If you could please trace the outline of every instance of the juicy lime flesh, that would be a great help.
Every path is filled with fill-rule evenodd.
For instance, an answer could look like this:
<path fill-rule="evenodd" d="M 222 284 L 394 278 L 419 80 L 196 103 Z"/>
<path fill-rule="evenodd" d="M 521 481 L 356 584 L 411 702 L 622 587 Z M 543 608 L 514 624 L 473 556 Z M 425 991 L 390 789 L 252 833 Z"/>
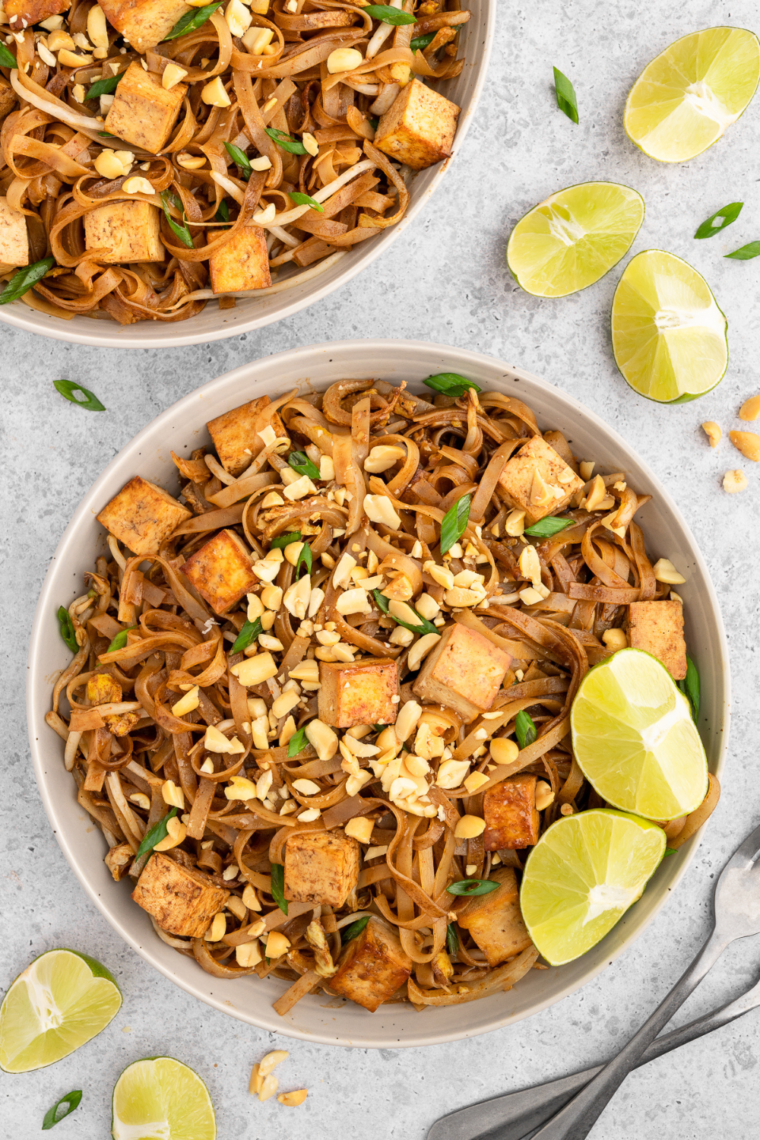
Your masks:
<path fill-rule="evenodd" d="M 672 44 L 648 65 L 629 93 L 624 116 L 625 129 L 632 141 L 651 157 L 663 162 L 683 162 L 695 157 L 721 138 L 727 128 L 740 117 L 753 97 L 760 78 L 760 42 L 755 34 L 745 29 L 725 27 L 715 27 L 685 36 Z"/>
<path fill-rule="evenodd" d="M 137 1060 L 121 1074 L 114 1088 L 112 1111 L 112 1133 L 115 1140 L 215 1140 L 216 1130 L 214 1110 L 208 1090 L 199 1076 L 186 1065 L 169 1056 Z"/>
<path fill-rule="evenodd" d="M 727 322 L 703 277 L 682 259 L 660 250 L 648 250 L 639 254 L 627 265 L 615 293 L 612 310 L 612 340 L 616 362 L 626 381 L 637 393 L 659 402 L 673 402 L 700 396 L 714 388 L 723 377 L 728 363 Z"/>
<path fill-rule="evenodd" d="M 507 253 L 509 268 L 522 288 L 531 294 L 548 297 L 564 296 L 589 286 L 606 274 L 628 251 L 643 221 L 645 204 L 637 192 L 623 185 L 605 182 L 592 182 L 570 187 L 555 194 L 535 207 L 518 222 L 510 236 Z"/>
<path fill-rule="evenodd" d="M 0 1010 L 0 1067 L 9 1072 L 26 1072 L 47 1066 L 67 1056 L 102 1031 L 121 1007 L 121 994 L 111 975 L 97 962 L 70 950 L 56 949 L 41 955 L 12 983 Z"/>
<path fill-rule="evenodd" d="M 664 831 L 654 824 L 637 817 L 606 809 L 597 809 L 559 819 L 542 835 L 527 861 L 520 892 L 522 914 L 531 937 L 542 955 L 553 965 L 559 965 L 579 957 L 601 940 L 640 896 L 663 856 L 666 844 Z"/>
<path fill-rule="evenodd" d="M 620 651 L 590 671 L 581 684 L 571 710 L 573 746 L 578 763 L 595 790 L 612 806 L 654 820 L 675 819 L 696 809 L 706 796 L 708 780 L 705 752 L 687 702 L 662 664 L 644 651 L 629 649 Z"/>

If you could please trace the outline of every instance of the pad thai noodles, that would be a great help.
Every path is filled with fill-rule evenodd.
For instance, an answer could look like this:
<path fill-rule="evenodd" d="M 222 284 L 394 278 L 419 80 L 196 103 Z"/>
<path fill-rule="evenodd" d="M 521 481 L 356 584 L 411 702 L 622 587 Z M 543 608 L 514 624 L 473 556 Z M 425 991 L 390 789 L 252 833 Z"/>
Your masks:
<path fill-rule="evenodd" d="M 459 1004 L 509 989 L 541 961 L 521 917 L 517 890 L 526 857 L 546 828 L 562 816 L 606 806 L 584 777 L 572 751 L 568 712 L 586 670 L 630 643 L 657 653 L 642 621 L 635 641 L 629 607 L 651 605 L 670 633 L 660 656 L 674 677 L 684 677 L 683 604 L 656 575 L 635 515 L 645 502 L 620 471 L 602 474 L 575 458 L 561 430 L 540 431 L 534 412 L 518 399 L 445 374 L 428 379 L 427 399 L 384 381 L 345 378 L 320 394 L 296 391 L 252 400 L 208 422 L 210 444 L 173 457 L 180 480 L 172 493 L 136 475 L 99 513 L 109 547 L 85 576 L 86 592 L 58 614 L 76 655 L 55 683 L 49 724 L 65 742 L 64 761 L 76 782 L 79 802 L 104 832 L 113 879 L 126 878 L 161 939 L 217 977 L 276 976 L 289 984 L 274 1006 L 282 1015 L 309 992 L 342 995 L 373 1011 L 386 1001 L 408 1001 L 416 1009 Z M 719 788 L 712 777 L 706 800 L 693 814 L 661 824 L 673 849 L 689 838 L 714 807 Z"/>
<path fill-rule="evenodd" d="M 357 245 L 401 221 L 408 207 L 410 175 L 450 156 L 460 108 L 439 91 L 440 82 L 459 76 L 458 34 L 471 15 L 457 0 L 393 0 L 387 5 L 369 5 L 363 0 L 152 0 L 7 0 L 0 20 L 0 304 L 22 298 L 30 307 L 64 318 L 85 314 L 129 324 L 145 319 L 172 322 L 190 319 L 215 297 L 223 308 L 235 306 L 235 297 L 263 296 L 305 283 L 331 267 Z"/>

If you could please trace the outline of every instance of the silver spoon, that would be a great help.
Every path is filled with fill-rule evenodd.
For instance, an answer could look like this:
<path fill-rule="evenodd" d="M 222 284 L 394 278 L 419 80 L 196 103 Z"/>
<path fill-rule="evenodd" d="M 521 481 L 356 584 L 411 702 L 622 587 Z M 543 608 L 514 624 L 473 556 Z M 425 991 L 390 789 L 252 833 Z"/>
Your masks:
<path fill-rule="evenodd" d="M 706 942 L 669 994 L 614 1060 L 603 1066 L 581 1091 L 535 1134 L 534 1140 L 584 1140 L 603 1110 L 631 1069 L 635 1067 L 661 1030 L 700 982 L 731 942 L 760 932 L 760 826 L 743 841 L 723 870 L 715 887 L 713 928 Z"/>
<path fill-rule="evenodd" d="M 598 1065 L 555 1080 L 500 1096 L 460 1109 L 437 1120 L 427 1133 L 427 1140 L 478 1140 L 486 1137 L 490 1140 L 520 1140 L 549 1119 L 582 1088 L 603 1069 L 604 1065 Z M 653 1041 L 636 1065 L 643 1065 L 678 1047 L 720 1028 L 760 1005 L 760 978 L 751 988 L 731 1002 Z"/>

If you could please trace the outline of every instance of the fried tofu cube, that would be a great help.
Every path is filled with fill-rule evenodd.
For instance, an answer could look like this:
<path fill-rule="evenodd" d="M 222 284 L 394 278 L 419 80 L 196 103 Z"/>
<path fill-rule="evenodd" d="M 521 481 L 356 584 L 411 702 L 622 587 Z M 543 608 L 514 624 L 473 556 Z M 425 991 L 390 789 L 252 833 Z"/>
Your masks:
<path fill-rule="evenodd" d="M 0 122 L 13 109 L 16 103 L 16 95 L 11 85 L 4 79 L 0 77 Z"/>
<path fill-rule="evenodd" d="M 454 624 L 444 632 L 438 643 L 428 655 L 413 687 L 413 692 L 425 702 L 444 704 L 469 721 L 481 713 L 490 709 L 512 660 L 510 655 L 478 631 L 460 624 Z"/>
<path fill-rule="evenodd" d="M 138 62 L 133 62 L 128 68 L 119 83 L 105 121 L 105 130 L 134 145 L 155 154 L 166 144 L 170 136 L 188 87 L 181 82 L 169 89 L 164 88 L 159 77 L 144 70 Z"/>
<path fill-rule="evenodd" d="M 183 15 L 193 9 L 182 0 L 98 0 L 109 22 L 137 52 L 143 53 L 163 40 Z"/>
<path fill-rule="evenodd" d="M 262 226 L 248 225 L 239 230 L 222 248 L 212 253 L 209 259 L 210 279 L 213 292 L 217 294 L 268 288 L 272 283 L 266 239 L 266 232 Z"/>
<path fill-rule="evenodd" d="M 632 603 L 628 606 L 629 616 L 629 647 L 646 651 L 660 660 L 675 680 L 685 679 L 687 670 L 686 647 L 682 604 L 676 600 L 657 600 Z"/>
<path fill-rule="evenodd" d="M 36 24 L 52 16 L 66 12 L 71 6 L 71 0 L 5 0 L 4 7 L 5 15 L 11 31 L 18 32 L 31 25 Z"/>
<path fill-rule="evenodd" d="M 295 834 L 289 837 L 284 847 L 284 892 L 286 900 L 341 907 L 348 896 L 357 886 L 359 870 L 359 843 L 340 830 Z"/>
<path fill-rule="evenodd" d="M 160 238 L 159 211 L 152 203 L 141 201 L 114 201 L 85 213 L 84 224 L 86 249 L 94 254 L 94 260 L 108 264 L 164 261 L 165 251 Z"/>
<path fill-rule="evenodd" d="M 156 920 L 158 925 L 167 932 L 178 936 L 200 938 L 205 934 L 214 916 L 224 907 L 230 892 L 217 886 L 208 876 L 194 868 L 183 866 L 163 852 L 153 852 L 145 866 L 132 893 L 132 899 Z"/>
<path fill-rule="evenodd" d="M 323 722 L 334 727 L 346 728 L 361 724 L 381 724 L 390 725 L 395 723 L 400 702 L 399 695 L 398 668 L 395 661 L 387 659 L 366 659 L 355 663 L 320 662 L 320 688 L 318 694 L 318 716 Z"/>
<path fill-rule="evenodd" d="M 376 918 L 371 918 L 361 934 L 349 942 L 340 959 L 338 971 L 329 981 L 330 989 L 362 1006 L 371 1012 L 375 1012 L 382 1003 L 390 999 L 411 975 L 411 960 L 402 947 L 397 935 L 388 927 Z"/>
<path fill-rule="evenodd" d="M 121 686 L 109 673 L 96 673 L 87 680 L 86 691 L 91 707 L 120 701 L 122 696 Z"/>
<path fill-rule="evenodd" d="M 403 88 L 387 112 L 380 117 L 373 144 L 393 159 L 417 170 L 431 166 L 450 155 L 460 108 L 416 78 Z"/>
<path fill-rule="evenodd" d="M 104 860 L 115 881 L 119 882 L 127 872 L 134 856 L 131 846 L 127 843 L 122 843 L 109 849 Z"/>
<path fill-rule="evenodd" d="M 160 546 L 179 525 L 191 517 L 191 512 L 160 487 L 136 475 L 98 514 L 98 521 L 117 539 L 137 555 L 146 556 L 157 553 Z"/>
<path fill-rule="evenodd" d="M 458 914 L 457 921 L 460 927 L 468 931 L 485 956 L 489 965 L 494 967 L 506 961 L 531 945 L 531 940 L 522 918 L 519 902 L 519 895 L 514 868 L 504 868 L 491 873 L 490 878 L 500 884 L 498 888 L 485 895 L 474 898 Z"/>
<path fill-rule="evenodd" d="M 252 570 L 251 558 L 244 544 L 233 531 L 225 529 L 213 536 L 182 565 L 181 570 L 200 594 L 218 615 L 226 612 L 257 584 L 258 580 Z"/>
<path fill-rule="evenodd" d="M 519 774 L 505 780 L 487 791 L 483 798 L 484 817 L 486 824 L 484 835 L 485 851 L 495 851 L 501 849 L 518 850 L 537 843 L 539 834 L 540 816 L 535 806 L 537 775 Z"/>
<path fill-rule="evenodd" d="M 262 412 L 272 403 L 267 395 L 231 410 L 207 423 L 207 428 L 210 434 L 220 462 L 231 475 L 237 477 L 248 467 L 252 460 L 266 445 L 258 433 L 269 423 L 277 436 L 288 440 L 287 432 L 278 413 L 265 417 Z"/>
<path fill-rule="evenodd" d="M 505 466 L 498 482 L 512 507 L 526 512 L 525 524 L 530 527 L 544 517 L 558 513 L 568 507 L 574 495 L 582 489 L 583 482 L 563 459 L 542 437 L 537 435 L 521 447 Z"/>
<path fill-rule="evenodd" d="M 6 197 L 0 195 L 0 263 L 15 267 L 20 267 L 28 265 L 29 261 L 28 236 L 27 232 L 26 215 L 13 209 L 8 205 Z"/>

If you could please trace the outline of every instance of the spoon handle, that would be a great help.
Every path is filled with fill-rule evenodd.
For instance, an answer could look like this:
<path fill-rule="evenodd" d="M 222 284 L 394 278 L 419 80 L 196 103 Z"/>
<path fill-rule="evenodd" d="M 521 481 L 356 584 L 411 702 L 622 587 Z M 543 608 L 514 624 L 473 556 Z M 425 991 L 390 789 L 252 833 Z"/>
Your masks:
<path fill-rule="evenodd" d="M 563 1108 L 535 1135 L 534 1140 L 584 1140 L 607 1104 L 630 1071 L 636 1066 L 647 1048 L 707 973 L 725 948 L 726 942 L 714 928 L 709 938 L 677 983 L 647 1021 L 614 1059 L 610 1062 Z"/>

